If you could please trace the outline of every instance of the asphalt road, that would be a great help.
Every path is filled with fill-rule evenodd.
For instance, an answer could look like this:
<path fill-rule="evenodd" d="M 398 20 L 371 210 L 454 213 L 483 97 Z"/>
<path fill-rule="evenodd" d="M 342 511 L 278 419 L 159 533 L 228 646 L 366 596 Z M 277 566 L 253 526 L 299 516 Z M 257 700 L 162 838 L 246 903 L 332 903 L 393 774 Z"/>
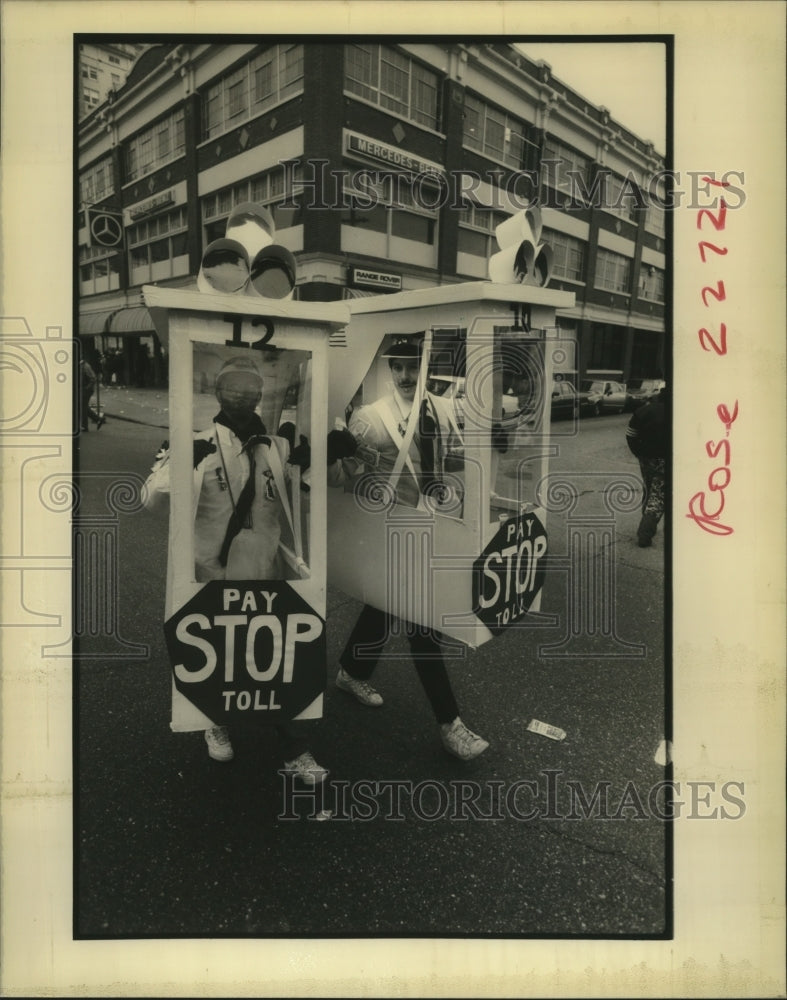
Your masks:
<path fill-rule="evenodd" d="M 386 699 L 382 709 L 367 709 L 333 687 L 335 661 L 361 605 L 329 587 L 328 618 L 329 681 L 323 721 L 307 724 L 314 754 L 331 772 L 321 803 L 309 795 L 293 799 L 279 774 L 276 742 L 268 728 L 241 729 L 234 735 L 235 761 L 225 765 L 208 760 L 201 733 L 170 733 L 170 675 L 162 628 L 167 542 L 167 512 L 134 511 L 133 495 L 166 431 L 116 418 L 79 443 L 80 526 L 102 525 L 105 559 L 88 558 L 77 605 L 86 607 L 75 677 L 75 933 L 78 937 L 403 936 L 661 936 L 669 924 L 668 826 L 658 817 L 662 803 L 653 790 L 666 775 L 656 756 L 665 732 L 663 533 L 650 550 L 636 548 L 637 495 L 610 500 L 609 483 L 638 475 L 623 438 L 627 416 L 610 416 L 582 422 L 578 436 L 557 424 L 551 471 L 574 484 L 576 504 L 549 517 L 550 546 L 565 568 L 546 576 L 542 613 L 532 628 L 509 631 L 448 664 L 463 718 L 492 745 L 479 759 L 467 765 L 445 754 L 423 693 L 400 640 L 392 640 L 373 680 Z M 568 734 L 560 743 L 526 730 L 533 717 L 560 727 Z M 334 809 L 331 820 L 314 820 L 320 805 Z M 113 593 L 103 610 L 97 593 Z M 578 544 L 583 558 L 570 563 Z"/>

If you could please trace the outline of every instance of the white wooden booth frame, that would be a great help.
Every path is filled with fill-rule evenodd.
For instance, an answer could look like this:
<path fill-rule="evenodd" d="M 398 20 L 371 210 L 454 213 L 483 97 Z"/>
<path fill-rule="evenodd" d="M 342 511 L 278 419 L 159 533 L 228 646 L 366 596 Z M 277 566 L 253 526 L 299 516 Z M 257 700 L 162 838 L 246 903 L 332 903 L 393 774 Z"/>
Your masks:
<path fill-rule="evenodd" d="M 555 321 L 556 309 L 573 307 L 574 294 L 530 286 L 471 282 L 428 289 L 350 300 L 352 318 L 344 334 L 331 339 L 330 356 L 329 413 L 333 425 L 344 424 L 346 408 L 362 383 L 364 401 L 372 401 L 389 390 L 386 362 L 379 356 L 394 335 L 425 334 L 426 343 L 440 331 L 451 328 L 465 331 L 465 387 L 467 404 L 464 411 L 464 501 L 460 516 L 447 516 L 422 503 L 418 508 L 383 502 L 378 508 L 347 490 L 328 490 L 328 561 L 330 581 L 350 595 L 412 623 L 428 625 L 474 648 L 493 637 L 488 627 L 472 612 L 473 565 L 505 520 L 532 511 L 546 529 L 546 511 L 536 498 L 536 485 L 545 479 L 549 466 L 551 349 L 561 338 Z M 500 457 L 491 444 L 491 424 L 504 421 L 502 406 L 502 372 L 494 351 L 501 335 L 531 345 L 541 344 L 542 386 L 535 432 L 521 453 L 516 486 L 506 498 L 495 488 Z M 540 610 L 540 591 L 529 609 Z"/>
<path fill-rule="evenodd" d="M 206 294 L 199 291 L 145 286 L 142 293 L 161 341 L 169 352 L 169 436 L 171 453 L 169 539 L 165 620 L 169 618 L 206 585 L 195 579 L 193 438 L 195 430 L 193 412 L 194 350 L 210 344 L 225 350 L 228 342 L 252 355 L 263 356 L 252 345 L 263 340 L 272 323 L 274 331 L 269 343 L 282 351 L 308 352 L 311 359 L 307 404 L 304 408 L 305 425 L 297 428 L 311 443 L 311 457 L 306 534 L 309 545 L 307 574 L 287 582 L 323 620 L 326 612 L 326 509 L 327 473 L 326 434 L 328 423 L 328 342 L 331 335 L 345 327 L 350 317 L 347 307 L 340 303 L 302 303 L 241 295 Z M 172 729 L 180 732 L 207 728 L 216 724 L 182 696 L 173 683 Z M 322 715 L 322 695 L 299 717 L 312 718 Z M 275 433 L 278 427 L 268 426 L 269 433 Z"/>

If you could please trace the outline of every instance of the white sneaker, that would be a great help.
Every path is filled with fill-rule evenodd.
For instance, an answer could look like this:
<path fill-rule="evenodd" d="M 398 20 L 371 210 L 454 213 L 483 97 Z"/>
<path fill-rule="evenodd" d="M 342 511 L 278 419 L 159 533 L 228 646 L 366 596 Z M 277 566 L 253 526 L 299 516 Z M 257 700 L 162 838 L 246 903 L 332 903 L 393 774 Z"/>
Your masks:
<path fill-rule="evenodd" d="M 321 783 L 328 776 L 329 771 L 317 764 L 314 758 L 310 752 L 304 752 L 294 760 L 284 762 L 284 770 L 299 778 L 307 785 L 314 786 Z"/>
<path fill-rule="evenodd" d="M 340 668 L 335 681 L 336 685 L 339 689 L 351 694 L 360 702 L 365 705 L 371 707 L 380 707 L 383 703 L 383 699 L 381 695 L 365 681 L 359 680 L 352 677 L 342 668 Z"/>
<path fill-rule="evenodd" d="M 470 760 L 476 757 L 486 750 L 489 746 L 488 742 L 470 730 L 462 723 L 458 716 L 451 724 L 442 724 L 440 728 L 442 741 L 446 750 L 463 760 Z"/>
<path fill-rule="evenodd" d="M 234 756 L 234 752 L 230 741 L 228 727 L 214 727 L 205 731 L 205 738 L 208 748 L 209 756 L 213 759 L 218 761 L 225 762 L 232 760 Z"/>

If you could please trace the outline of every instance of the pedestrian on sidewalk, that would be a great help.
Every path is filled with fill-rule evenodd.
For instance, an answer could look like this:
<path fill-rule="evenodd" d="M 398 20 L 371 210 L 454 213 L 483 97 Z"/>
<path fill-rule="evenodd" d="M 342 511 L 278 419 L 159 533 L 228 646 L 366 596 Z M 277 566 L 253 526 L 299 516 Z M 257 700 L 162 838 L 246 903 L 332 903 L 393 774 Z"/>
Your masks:
<path fill-rule="evenodd" d="M 197 581 L 286 579 L 278 543 L 286 520 L 280 490 L 287 487 L 291 465 L 307 466 L 309 458 L 308 446 L 291 450 L 285 437 L 269 435 L 256 409 L 262 400 L 263 378 L 254 358 L 233 358 L 224 364 L 216 377 L 215 394 L 220 407 L 211 427 L 195 436 L 193 458 L 195 477 L 195 575 Z M 329 771 L 317 764 L 303 739 L 298 723 L 282 723 L 275 726 L 285 770 L 312 786 L 322 783 Z M 169 494 L 169 449 L 164 445 L 146 483 L 144 493 L 146 507 L 153 507 L 160 496 Z M 204 733 L 210 758 L 226 763 L 235 757 L 227 726 L 209 727 Z"/>
<path fill-rule="evenodd" d="M 107 419 L 102 415 L 90 404 L 97 382 L 96 374 L 90 364 L 84 359 L 79 360 L 80 418 L 81 430 L 86 433 L 89 429 L 88 419 L 96 425 L 97 430 L 101 428 Z"/>
<path fill-rule="evenodd" d="M 656 397 L 635 411 L 629 422 L 626 433 L 626 440 L 629 448 L 639 461 L 643 484 L 642 516 L 637 531 L 638 547 L 650 547 L 665 509 L 665 473 L 669 442 L 669 398 L 668 389 L 665 385 Z"/>
<path fill-rule="evenodd" d="M 353 478 L 369 471 L 379 475 L 380 482 L 386 483 L 396 463 L 410 419 L 419 421 L 396 487 L 397 502 L 416 507 L 424 493 L 438 495 L 446 458 L 450 455 L 455 459 L 464 450 L 460 431 L 444 405 L 446 401 L 427 392 L 421 406 L 416 406 L 415 398 L 421 362 L 422 342 L 419 338 L 403 337 L 386 351 L 394 392 L 352 413 L 349 428 L 358 445 L 356 455 L 348 459 L 345 468 Z M 443 656 L 441 634 L 434 629 L 403 621 L 402 626 L 409 643 L 414 666 L 433 711 L 445 749 L 462 760 L 472 760 L 489 747 L 488 742 L 467 728 L 461 719 Z M 369 707 L 381 707 L 384 699 L 368 682 L 373 673 L 396 618 L 388 612 L 365 604 L 340 657 L 336 686 Z"/>

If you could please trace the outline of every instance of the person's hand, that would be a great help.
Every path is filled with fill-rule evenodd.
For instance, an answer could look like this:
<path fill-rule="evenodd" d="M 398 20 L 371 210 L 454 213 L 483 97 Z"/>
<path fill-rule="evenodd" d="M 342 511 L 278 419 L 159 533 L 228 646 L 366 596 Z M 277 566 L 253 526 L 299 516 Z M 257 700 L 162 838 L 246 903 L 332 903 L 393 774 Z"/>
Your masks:
<path fill-rule="evenodd" d="M 355 438 L 351 432 L 345 428 L 340 429 L 334 429 L 329 432 L 327 438 L 327 459 L 329 466 L 340 459 L 352 457 L 355 453 L 358 446 Z"/>
<path fill-rule="evenodd" d="M 499 453 L 506 453 L 508 446 L 508 433 L 498 421 L 492 425 L 492 433 L 491 437 L 493 446 Z"/>
<path fill-rule="evenodd" d="M 195 470 L 203 460 L 210 454 L 216 452 L 216 446 L 214 442 L 201 439 L 195 439 L 193 446 L 193 466 Z"/>
<path fill-rule="evenodd" d="M 300 435 L 300 443 L 295 447 L 291 449 L 288 461 L 291 464 L 297 465 L 300 469 L 304 473 L 310 466 L 311 462 L 311 451 L 309 441 L 304 435 Z"/>

